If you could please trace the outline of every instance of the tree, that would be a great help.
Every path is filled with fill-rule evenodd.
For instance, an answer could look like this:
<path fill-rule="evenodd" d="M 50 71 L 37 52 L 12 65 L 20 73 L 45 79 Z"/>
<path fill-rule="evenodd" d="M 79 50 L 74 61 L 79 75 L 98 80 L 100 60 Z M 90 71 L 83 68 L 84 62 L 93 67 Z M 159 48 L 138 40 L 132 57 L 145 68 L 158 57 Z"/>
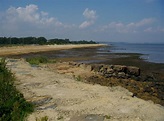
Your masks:
<path fill-rule="evenodd" d="M 41 45 L 43 45 L 47 43 L 47 39 L 44 37 L 41 37 L 37 38 L 37 43 Z"/>

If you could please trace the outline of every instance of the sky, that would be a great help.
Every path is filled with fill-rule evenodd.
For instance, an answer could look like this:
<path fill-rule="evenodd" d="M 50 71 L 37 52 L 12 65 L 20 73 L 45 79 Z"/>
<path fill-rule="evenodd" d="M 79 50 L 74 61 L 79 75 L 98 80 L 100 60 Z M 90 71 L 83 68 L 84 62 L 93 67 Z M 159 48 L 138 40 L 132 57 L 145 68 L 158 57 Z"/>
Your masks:
<path fill-rule="evenodd" d="M 67 38 L 74 41 L 79 40 L 93 40 L 99 42 L 119 42 L 142 43 L 164 43 L 164 0 L 0 0 L 0 37 L 26 37 L 31 36 L 38 37 L 42 36 L 48 39 L 55 38 Z"/>

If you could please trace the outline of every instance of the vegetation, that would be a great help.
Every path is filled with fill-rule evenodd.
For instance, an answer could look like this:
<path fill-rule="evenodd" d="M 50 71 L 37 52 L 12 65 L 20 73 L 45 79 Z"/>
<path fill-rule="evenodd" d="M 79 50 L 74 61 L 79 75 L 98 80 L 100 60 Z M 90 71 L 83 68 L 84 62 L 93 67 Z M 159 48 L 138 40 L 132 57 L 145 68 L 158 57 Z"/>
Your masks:
<path fill-rule="evenodd" d="M 31 113 L 34 109 L 33 105 L 25 100 L 22 94 L 18 91 L 14 85 L 15 78 L 9 70 L 7 70 L 6 66 L 5 59 L 1 59 L 0 62 L 0 121 L 23 121 L 25 117 L 26 117 L 28 113 Z"/>
<path fill-rule="evenodd" d="M 106 120 L 107 119 L 110 119 L 112 117 L 109 115 L 105 115 Z"/>
<path fill-rule="evenodd" d="M 76 78 L 75 76 L 75 80 L 78 81 L 82 81 L 82 79 L 80 75 L 79 74 Z"/>
<path fill-rule="evenodd" d="M 36 117 L 36 121 L 48 121 L 48 116 L 43 116 L 45 117 L 37 118 Z"/>
<path fill-rule="evenodd" d="M 31 57 L 26 59 L 26 61 L 33 65 L 39 65 L 41 63 L 47 63 L 48 61 L 49 60 L 45 57 L 41 56 L 37 57 Z"/>
<path fill-rule="evenodd" d="M 96 42 L 92 41 L 93 40 L 89 41 L 84 40 L 76 41 L 71 41 L 68 39 L 57 39 L 59 38 L 51 39 L 48 40 L 44 37 L 37 37 L 39 38 L 33 37 L 21 37 L 23 38 L 12 37 L 6 38 L 8 37 L 0 37 L 0 45 L 2 46 L 6 45 L 4 46 L 9 45 L 7 46 L 12 45 L 25 45 L 36 44 L 40 45 L 51 44 L 96 44 Z"/>

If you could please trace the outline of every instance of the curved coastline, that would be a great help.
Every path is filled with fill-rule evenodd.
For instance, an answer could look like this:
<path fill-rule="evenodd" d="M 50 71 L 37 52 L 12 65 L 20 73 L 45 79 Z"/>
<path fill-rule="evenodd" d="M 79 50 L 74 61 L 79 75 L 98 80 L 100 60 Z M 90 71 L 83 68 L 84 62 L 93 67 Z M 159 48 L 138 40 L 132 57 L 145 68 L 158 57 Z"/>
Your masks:
<path fill-rule="evenodd" d="M 57 50 L 66 50 L 76 48 L 84 48 L 93 47 L 97 47 L 106 46 L 106 44 L 80 44 L 76 45 L 34 45 L 20 46 L 4 47 L 0 47 L 0 56 L 14 55 L 18 55 L 31 53 L 42 52 Z"/>

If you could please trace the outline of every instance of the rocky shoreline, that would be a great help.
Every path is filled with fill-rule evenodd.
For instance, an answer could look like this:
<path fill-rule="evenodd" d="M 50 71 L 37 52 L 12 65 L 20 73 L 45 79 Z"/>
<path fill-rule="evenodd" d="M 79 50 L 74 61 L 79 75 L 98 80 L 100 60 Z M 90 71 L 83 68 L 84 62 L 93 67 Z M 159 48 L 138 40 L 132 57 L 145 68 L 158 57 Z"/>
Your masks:
<path fill-rule="evenodd" d="M 106 54 L 102 56 L 98 56 L 97 53 L 96 48 L 82 48 L 78 49 L 74 49 L 61 51 L 56 51 L 33 53 L 25 54 L 21 55 L 11 56 L 13 58 L 22 58 L 40 56 L 44 56 L 56 61 L 58 63 L 48 63 L 48 64 L 36 67 L 32 67 L 28 64 L 22 60 L 13 61 L 9 62 L 9 66 L 15 74 L 18 79 L 18 88 L 22 91 L 26 98 L 33 102 L 38 106 L 35 113 L 30 116 L 29 121 L 34 120 L 38 117 L 49 116 L 50 119 L 57 120 L 61 118 L 61 120 L 70 121 L 74 118 L 75 119 L 82 119 L 85 117 L 99 118 L 108 120 L 104 118 L 106 115 L 110 117 L 110 121 L 128 121 L 133 120 L 138 121 L 147 120 L 145 121 L 155 120 L 160 121 L 164 119 L 163 115 L 164 97 L 164 73 L 163 75 L 164 64 L 159 64 L 151 63 L 144 61 L 139 58 L 140 54 Z M 94 62 L 89 64 L 80 62 L 89 62 Z M 157 116 L 152 119 L 152 115 Z M 144 104 L 142 99 L 146 100 Z M 97 64 L 102 63 L 104 64 Z M 143 113 L 136 113 L 141 112 Z"/>
<path fill-rule="evenodd" d="M 94 85 L 92 81 L 98 79 L 98 82 L 104 82 L 102 75 L 95 71 L 95 66 L 73 62 L 64 62 L 50 63 L 38 66 L 33 66 L 28 63 L 23 59 L 7 59 L 7 66 L 15 76 L 18 79 L 15 83 L 16 87 L 21 91 L 27 100 L 35 104 L 36 108 L 35 112 L 30 115 L 27 120 L 30 121 L 34 121 L 37 119 L 41 119 L 45 117 L 49 120 L 74 121 L 78 120 L 82 120 L 86 121 L 90 119 L 102 121 L 152 121 L 162 121 L 164 118 L 163 114 L 164 110 L 163 106 L 155 104 L 149 101 L 145 101 L 141 99 L 136 97 L 133 93 L 122 87 L 116 85 L 116 79 L 112 77 L 108 79 L 113 79 L 113 86 L 102 86 L 95 82 Z M 92 84 L 88 84 L 90 79 Z M 134 80 L 129 78 L 128 82 L 129 84 L 129 80 Z"/>
<path fill-rule="evenodd" d="M 81 48 L 79 49 L 74 49 L 61 51 L 57 51 L 43 52 L 26 54 L 13 56 L 11 57 L 16 58 L 22 58 L 38 56 L 44 56 L 56 60 L 54 61 L 63 62 L 67 62 L 71 61 L 78 62 L 91 62 L 92 68 L 95 68 L 96 71 L 99 76 L 96 75 L 88 79 L 88 83 L 99 84 L 105 86 L 116 86 L 120 85 L 134 93 L 134 96 L 136 96 L 145 100 L 154 100 L 152 101 L 158 104 L 164 105 L 164 76 L 163 72 L 164 68 L 164 64 L 159 64 L 147 62 L 141 59 L 140 58 L 141 54 L 135 54 L 129 53 L 131 54 L 125 53 L 121 54 L 111 54 L 113 53 L 102 55 L 104 56 L 97 56 L 97 48 Z M 128 68 L 131 68 L 131 70 L 135 70 L 134 74 L 129 76 L 129 72 Z M 98 64 L 99 63 L 104 63 L 102 64 Z M 117 81 L 112 81 L 112 80 L 116 80 Z M 108 70 L 109 72 L 106 71 Z"/>
<path fill-rule="evenodd" d="M 93 70 L 97 72 L 101 76 L 90 77 L 88 80 L 89 83 L 96 83 L 105 86 L 121 86 L 127 89 L 133 93 L 133 95 L 146 100 L 150 100 L 154 102 L 155 103 L 160 104 L 164 106 L 164 99 L 163 82 L 155 82 L 153 81 L 151 82 L 147 80 L 148 81 L 142 81 L 145 79 L 139 74 L 141 73 L 140 68 L 136 67 L 119 65 L 104 65 L 106 66 L 101 65 L 97 65 L 96 69 L 94 66 Z"/>
<path fill-rule="evenodd" d="M 75 76 L 80 76 L 85 83 L 95 84 L 99 84 L 103 86 L 112 86 L 110 87 L 117 86 L 121 86 L 127 89 L 133 93 L 132 97 L 133 96 L 135 96 L 141 98 L 145 100 L 150 100 L 154 102 L 154 103 L 161 104 L 163 107 L 164 105 L 164 99 L 163 82 L 158 82 L 144 81 L 142 74 L 142 72 L 140 69 L 140 68 L 134 66 L 116 65 L 95 64 L 88 64 L 72 62 L 68 62 L 69 67 L 67 68 L 65 67 L 59 68 L 59 70 L 65 70 L 65 71 L 64 73 L 70 73 L 69 68 L 73 68 L 77 67 L 78 68 L 82 68 L 86 70 L 92 71 L 96 74 L 89 76 L 84 76 L 87 75 L 83 73 L 83 75 L 78 74 Z M 68 71 L 66 71 L 67 70 L 68 69 Z"/>
<path fill-rule="evenodd" d="M 107 78 L 113 77 L 118 78 L 126 79 L 131 78 L 139 79 L 140 77 L 140 68 L 132 66 L 116 65 L 109 65 L 99 64 L 96 64 L 92 65 L 92 70 L 96 71 L 97 72 L 103 76 Z"/>

